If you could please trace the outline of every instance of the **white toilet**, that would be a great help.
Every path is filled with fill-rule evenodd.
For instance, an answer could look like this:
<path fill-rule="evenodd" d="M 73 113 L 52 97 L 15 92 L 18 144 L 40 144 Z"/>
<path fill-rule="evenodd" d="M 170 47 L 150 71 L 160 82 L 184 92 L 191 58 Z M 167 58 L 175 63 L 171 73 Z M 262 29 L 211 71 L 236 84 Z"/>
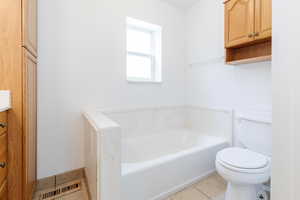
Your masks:
<path fill-rule="evenodd" d="M 257 200 L 257 186 L 270 180 L 271 166 L 272 131 L 271 120 L 267 120 L 258 115 L 258 116 L 252 115 L 247 117 L 243 116 L 237 118 L 238 124 L 237 137 L 240 147 L 234 147 L 225 149 L 219 152 L 216 157 L 216 168 L 218 172 L 224 179 L 228 181 L 228 186 L 225 197 L 225 200 Z"/>

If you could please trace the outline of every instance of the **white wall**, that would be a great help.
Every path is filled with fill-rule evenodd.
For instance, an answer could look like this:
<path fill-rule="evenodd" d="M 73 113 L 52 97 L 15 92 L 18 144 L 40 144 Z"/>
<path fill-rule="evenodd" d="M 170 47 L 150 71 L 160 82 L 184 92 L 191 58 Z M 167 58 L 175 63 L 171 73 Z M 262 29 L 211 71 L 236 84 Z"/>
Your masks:
<path fill-rule="evenodd" d="M 188 68 L 186 77 L 187 81 L 187 103 L 194 105 L 231 108 L 238 110 L 246 110 L 250 109 L 261 110 L 267 110 L 271 109 L 272 100 L 271 89 L 271 62 L 266 62 L 244 65 L 234 66 L 224 65 L 224 55 L 224 6 L 220 0 L 201 0 L 187 12 L 187 59 L 188 63 L 201 63 L 193 65 Z"/>
<path fill-rule="evenodd" d="M 160 0 L 92 0 L 88 1 L 80 0 L 40 0 L 39 5 L 39 61 L 38 70 L 39 80 L 38 165 L 38 177 L 40 178 L 83 167 L 83 120 L 80 112 L 87 107 L 101 107 L 105 108 L 116 107 L 143 107 L 190 104 L 194 105 L 233 108 L 247 108 L 251 107 L 269 109 L 271 104 L 271 63 L 263 63 L 231 67 L 225 65 L 218 59 L 224 55 L 223 42 L 223 3 L 217 0 L 202 0 L 186 13 Z M 126 15 L 135 18 L 163 26 L 162 45 L 162 67 L 163 84 L 129 84 L 126 80 Z M 207 64 L 187 69 L 186 62 L 203 62 Z"/>
<path fill-rule="evenodd" d="M 80 0 L 40 0 L 39 5 L 39 63 L 38 67 L 39 85 L 38 160 L 38 177 L 40 178 L 83 167 L 83 138 L 82 134 L 83 122 L 81 111 L 86 107 L 118 107 L 170 105 L 184 105 L 184 79 L 185 59 L 184 55 L 185 49 L 184 14 L 179 10 L 158 0 L 92 0 L 88 1 Z M 126 82 L 126 40 L 126 23 L 126 15 L 135 18 L 163 26 L 162 63 L 163 84 L 130 84 Z"/>
<path fill-rule="evenodd" d="M 300 32 L 300 28 L 299 24 L 300 14 L 299 10 L 300 2 L 292 0 L 285 1 L 275 0 L 273 2 L 273 58 L 272 68 L 273 82 L 273 155 L 272 160 L 273 164 L 272 169 L 272 200 L 298 200 L 300 196 L 299 190 L 300 184 L 300 136 L 300 80 L 299 76 L 300 72 L 300 64 L 299 60 L 300 44 L 299 36 Z"/>

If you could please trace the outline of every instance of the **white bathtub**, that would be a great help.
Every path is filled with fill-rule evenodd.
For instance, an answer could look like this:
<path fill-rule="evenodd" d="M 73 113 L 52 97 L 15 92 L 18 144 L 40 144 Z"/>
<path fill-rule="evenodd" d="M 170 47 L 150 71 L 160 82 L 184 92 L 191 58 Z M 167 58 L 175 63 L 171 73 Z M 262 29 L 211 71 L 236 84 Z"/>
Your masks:
<path fill-rule="evenodd" d="M 124 140 L 122 144 L 122 200 L 150 200 L 162 199 L 190 184 L 194 183 L 214 170 L 215 155 L 220 150 L 228 146 L 228 142 L 223 138 L 205 135 L 186 129 L 179 130 L 170 130 L 163 133 L 154 133 L 147 136 Z"/>
<path fill-rule="evenodd" d="M 230 145 L 232 134 L 232 112 L 224 110 L 201 108 L 195 107 L 183 106 L 181 107 L 173 107 L 138 109 L 115 111 L 98 111 L 84 113 L 87 119 L 86 144 L 86 174 L 92 198 L 92 200 L 156 200 L 163 199 L 169 195 L 176 192 L 184 187 L 197 181 L 215 170 L 214 162 L 216 153 L 220 150 Z"/>

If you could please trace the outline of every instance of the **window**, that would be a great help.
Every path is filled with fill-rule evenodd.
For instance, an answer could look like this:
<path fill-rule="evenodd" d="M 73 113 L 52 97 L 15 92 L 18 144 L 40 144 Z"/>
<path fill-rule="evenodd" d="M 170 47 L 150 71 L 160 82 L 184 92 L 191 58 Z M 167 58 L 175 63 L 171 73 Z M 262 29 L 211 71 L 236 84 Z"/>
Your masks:
<path fill-rule="evenodd" d="M 161 82 L 161 26 L 154 25 L 131 18 L 127 18 L 127 81 L 146 82 Z"/>

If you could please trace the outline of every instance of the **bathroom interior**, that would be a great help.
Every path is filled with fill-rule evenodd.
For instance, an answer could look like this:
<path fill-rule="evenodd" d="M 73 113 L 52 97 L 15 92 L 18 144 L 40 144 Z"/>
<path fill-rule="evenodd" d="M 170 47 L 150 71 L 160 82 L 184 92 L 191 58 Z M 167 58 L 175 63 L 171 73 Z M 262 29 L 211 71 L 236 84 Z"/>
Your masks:
<path fill-rule="evenodd" d="M 300 17 L 298 2 L 262 0 L 117 0 L 3 0 L 0 5 L 0 96 L 0 200 L 253 200 L 297 200 L 297 181 L 300 176 L 298 153 L 300 108 L 298 54 L 300 50 L 299 39 L 300 27 L 295 25 Z"/>

